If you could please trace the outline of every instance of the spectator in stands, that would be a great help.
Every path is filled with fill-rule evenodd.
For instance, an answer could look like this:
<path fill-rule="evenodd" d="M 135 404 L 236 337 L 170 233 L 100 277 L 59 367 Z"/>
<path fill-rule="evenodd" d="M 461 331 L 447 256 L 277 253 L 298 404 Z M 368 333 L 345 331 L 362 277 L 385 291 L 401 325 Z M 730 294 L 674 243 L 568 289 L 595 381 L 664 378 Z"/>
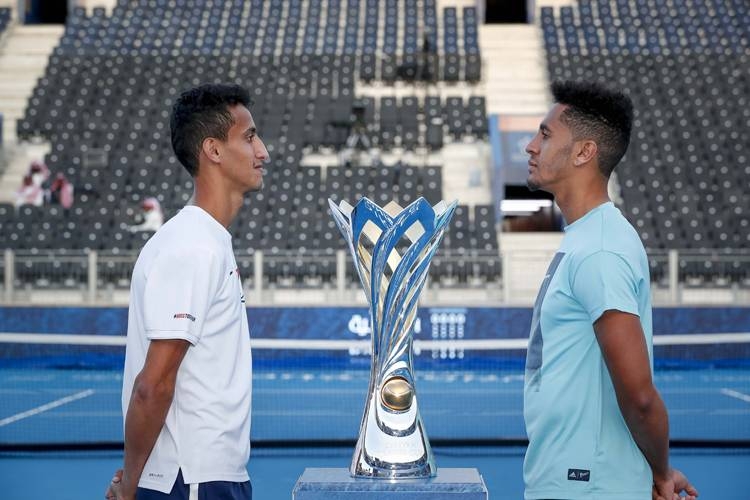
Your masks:
<path fill-rule="evenodd" d="M 232 248 L 232 239 L 227 230 L 243 204 L 244 194 L 262 189 L 264 168 L 268 155 L 248 108 L 251 102 L 248 91 L 239 86 L 210 84 L 191 89 L 178 97 L 171 114 L 171 139 L 174 152 L 194 180 L 193 201 L 161 227 L 143 248 L 135 265 L 132 279 L 122 400 L 125 423 L 124 467 L 116 473 L 106 492 L 107 499 L 138 499 L 214 498 L 251 499 L 252 491 L 246 468 L 250 450 L 251 364 L 250 339 L 242 285 Z"/>
<path fill-rule="evenodd" d="M 129 228 L 131 232 L 146 231 L 157 231 L 162 225 L 164 221 L 164 215 L 159 201 L 153 197 L 148 197 L 141 203 L 142 213 L 142 223 Z"/>
<path fill-rule="evenodd" d="M 39 207 L 43 205 L 44 199 L 44 190 L 39 186 L 35 185 L 31 175 L 28 174 L 24 176 L 21 187 L 17 190 L 14 204 L 17 210 L 20 206 L 27 205 L 31 205 Z"/>
<path fill-rule="evenodd" d="M 48 168 L 44 162 L 37 160 L 31 162 L 29 170 L 29 175 L 31 176 L 33 184 L 43 189 L 44 189 L 44 183 L 48 180 L 50 176 L 50 172 Z"/>
<path fill-rule="evenodd" d="M 421 67 L 419 77 L 418 77 L 420 81 L 434 83 L 435 79 L 435 76 L 432 71 L 432 67 L 431 58 L 435 57 L 435 48 L 431 41 L 431 32 L 430 28 L 426 26 L 424 29 L 422 40 L 421 59 Z"/>
<path fill-rule="evenodd" d="M 49 194 L 49 202 L 52 204 L 58 204 L 67 210 L 72 206 L 74 198 L 74 187 L 68 180 L 63 173 L 57 173 L 50 187 Z"/>
<path fill-rule="evenodd" d="M 649 270 L 645 250 L 636 232 L 608 198 L 607 181 L 629 145 L 633 113 L 631 100 L 623 94 L 589 82 L 556 82 L 551 86 L 555 102 L 525 150 L 529 155 L 529 189 L 540 189 L 553 194 L 567 223 L 564 238 L 548 269 L 534 307 L 526 365 L 524 393 L 524 414 L 529 442 L 524 464 L 525 498 L 649 498 L 670 500 L 684 490 L 692 500 L 699 494 L 682 473 L 669 466 L 668 414 L 652 378 L 652 327 Z"/>

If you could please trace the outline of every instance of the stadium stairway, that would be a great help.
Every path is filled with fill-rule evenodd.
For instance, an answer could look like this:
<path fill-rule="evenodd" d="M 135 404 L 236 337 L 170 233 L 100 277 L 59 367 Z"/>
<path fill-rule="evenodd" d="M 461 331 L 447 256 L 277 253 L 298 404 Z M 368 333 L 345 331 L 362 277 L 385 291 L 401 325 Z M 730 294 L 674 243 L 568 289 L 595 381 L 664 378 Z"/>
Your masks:
<path fill-rule="evenodd" d="M 45 152 L 50 148 L 46 145 L 34 144 L 17 144 L 16 127 L 17 120 L 23 116 L 29 98 L 38 79 L 43 76 L 50 53 L 58 43 L 64 31 L 64 25 L 39 25 L 25 26 L 14 24 L 9 27 L 0 49 L 0 113 L 4 114 L 3 125 L 3 143 L 7 165 L 0 182 L 0 202 L 12 202 L 15 191 L 18 187 L 32 160 L 43 158 Z"/>
<path fill-rule="evenodd" d="M 482 52 L 488 114 L 515 115 L 544 114 L 548 105 L 548 80 L 540 28 L 535 25 L 523 25 L 519 24 L 501 25 L 481 25 L 479 31 Z"/>
<path fill-rule="evenodd" d="M 3 135 L 5 143 L 16 141 L 16 121 L 23 116 L 29 98 L 37 81 L 44 73 L 50 53 L 58 43 L 64 31 L 64 25 L 33 25 L 27 26 L 13 25 L 8 28 L 7 38 L 0 50 L 0 112 L 4 114 Z"/>
<path fill-rule="evenodd" d="M 549 6 L 556 8 L 575 4 L 575 0 L 538 0 L 533 24 L 480 24 L 479 29 L 480 45 L 483 56 L 483 67 L 482 71 L 487 100 L 487 114 L 512 115 L 542 115 L 546 113 L 549 105 L 548 88 L 549 80 L 541 30 L 538 18 L 539 8 Z"/>

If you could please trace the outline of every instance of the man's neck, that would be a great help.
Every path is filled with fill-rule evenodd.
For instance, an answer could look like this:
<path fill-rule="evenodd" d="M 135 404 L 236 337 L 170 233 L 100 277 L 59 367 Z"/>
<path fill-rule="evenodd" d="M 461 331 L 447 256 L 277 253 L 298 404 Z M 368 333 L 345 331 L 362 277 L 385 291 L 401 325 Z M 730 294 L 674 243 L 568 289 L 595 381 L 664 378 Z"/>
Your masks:
<path fill-rule="evenodd" d="M 241 194 L 230 192 L 222 192 L 215 187 L 217 186 L 204 185 L 196 179 L 194 193 L 192 199 L 192 204 L 201 208 L 204 210 L 226 228 L 230 226 L 243 203 L 243 198 Z"/>
<path fill-rule="evenodd" d="M 610 201 L 607 190 L 606 184 L 574 186 L 569 189 L 554 193 L 555 200 L 560 209 L 567 225 L 571 224 L 585 215 L 590 211 L 604 203 Z"/>

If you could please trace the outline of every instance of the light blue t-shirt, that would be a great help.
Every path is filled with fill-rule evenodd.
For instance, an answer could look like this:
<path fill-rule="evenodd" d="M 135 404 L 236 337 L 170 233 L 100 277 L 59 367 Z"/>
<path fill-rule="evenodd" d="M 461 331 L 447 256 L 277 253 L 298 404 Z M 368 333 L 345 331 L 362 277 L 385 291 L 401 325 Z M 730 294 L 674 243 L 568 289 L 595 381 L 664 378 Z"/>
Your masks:
<path fill-rule="evenodd" d="M 652 361 L 652 326 L 649 269 L 645 251 L 637 233 L 612 203 L 607 201 L 566 227 L 562 245 L 552 261 L 542 284 L 534 307 L 526 365 L 524 393 L 524 415 L 529 443 L 524 463 L 525 499 L 590 499 L 647 500 L 651 498 L 652 474 L 648 463 L 634 441 L 620 412 L 612 382 L 593 329 L 593 324 L 606 310 L 618 310 L 639 316 Z"/>

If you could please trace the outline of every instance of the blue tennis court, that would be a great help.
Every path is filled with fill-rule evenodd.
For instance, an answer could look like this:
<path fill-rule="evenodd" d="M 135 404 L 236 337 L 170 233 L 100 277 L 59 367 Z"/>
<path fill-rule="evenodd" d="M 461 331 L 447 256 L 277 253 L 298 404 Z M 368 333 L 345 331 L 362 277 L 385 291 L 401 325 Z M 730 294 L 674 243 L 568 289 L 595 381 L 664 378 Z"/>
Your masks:
<path fill-rule="evenodd" d="M 1 500 L 101 498 L 113 471 L 121 465 L 122 434 L 121 391 L 126 310 L 122 308 L 4 308 L 0 321 L 0 404 L 0 477 L 3 481 Z M 253 449 L 249 466 L 256 499 L 289 499 L 295 482 L 306 467 L 349 467 L 370 380 L 366 312 L 357 308 L 249 308 L 253 326 Z M 526 440 L 522 412 L 523 371 L 530 310 L 526 308 L 422 308 L 418 314 L 422 329 L 415 338 L 415 364 L 417 399 L 428 435 L 435 450 L 438 467 L 477 467 L 483 475 L 492 498 L 523 498 L 522 464 Z M 743 479 L 750 467 L 750 320 L 746 308 L 661 308 L 655 310 L 654 360 L 656 381 L 670 412 L 673 464 L 685 470 L 706 499 L 748 500 Z"/>
<path fill-rule="evenodd" d="M 353 445 L 304 447 L 304 443 L 350 443 L 357 435 L 369 374 L 366 369 L 307 369 L 269 370 L 260 368 L 255 372 L 252 440 L 255 446 L 249 467 L 254 483 L 255 498 L 290 498 L 294 482 L 306 467 L 348 467 Z M 497 371 L 476 369 L 459 371 L 418 370 L 418 395 L 427 431 L 436 448 L 438 467 L 477 467 L 483 475 L 493 498 L 521 498 L 523 489 L 521 473 L 523 446 L 498 446 L 498 442 L 524 438 L 522 411 L 523 376 L 519 369 Z M 750 465 L 750 369 L 714 369 L 660 370 L 655 379 L 670 411 L 672 440 L 722 443 L 723 449 L 673 448 L 673 464 L 687 470 L 705 498 L 748 499 L 740 480 Z M 120 408 L 120 372 L 113 370 L 5 369 L 0 370 L 0 397 L 3 402 L 0 417 L 0 444 L 115 444 L 122 441 L 122 418 Z M 99 498 L 113 470 L 119 466 L 122 457 L 118 451 L 90 452 L 6 452 L 0 459 L 0 474 L 6 487 L 4 499 L 69 498 Z M 734 449 L 726 442 L 737 442 Z"/>
<path fill-rule="evenodd" d="M 122 441 L 122 417 L 120 407 L 121 374 L 115 371 L 79 370 L 24 370 L 0 369 L 0 396 L 3 400 L 0 418 L 0 443 L 114 443 Z M 254 398 L 252 436 L 257 441 L 353 440 L 357 435 L 369 374 L 366 370 L 327 371 L 289 370 L 280 372 L 258 371 L 254 379 Z M 523 375 L 519 372 L 448 371 L 418 371 L 418 398 L 429 436 L 434 440 L 469 440 L 523 438 L 522 397 Z M 656 382 L 670 412 L 671 436 L 673 440 L 750 440 L 750 371 L 743 369 L 657 371 Z"/>

